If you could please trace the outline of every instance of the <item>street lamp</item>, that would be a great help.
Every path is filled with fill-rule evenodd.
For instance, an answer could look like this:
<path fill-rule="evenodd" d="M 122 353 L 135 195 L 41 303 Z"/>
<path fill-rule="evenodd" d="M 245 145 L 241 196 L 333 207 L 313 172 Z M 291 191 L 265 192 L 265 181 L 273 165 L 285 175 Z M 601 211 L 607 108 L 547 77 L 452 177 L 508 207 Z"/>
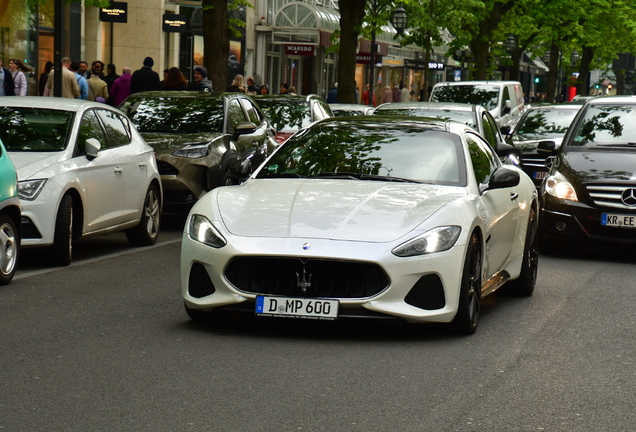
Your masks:
<path fill-rule="evenodd" d="M 543 62 L 547 65 L 549 65 L 550 61 L 551 53 L 550 51 L 546 51 L 543 56 Z"/>
<path fill-rule="evenodd" d="M 380 12 L 387 6 L 393 2 L 390 0 L 383 1 L 373 0 L 369 3 L 369 8 L 372 18 L 372 36 L 370 54 L 370 67 L 371 71 L 370 76 L 369 105 L 373 106 L 373 92 L 375 81 L 375 74 L 376 54 L 377 50 L 376 43 L 376 21 Z M 391 22 L 399 35 L 406 29 L 408 19 L 406 12 L 401 5 L 396 8 L 392 17 Z"/>
<path fill-rule="evenodd" d="M 579 52 L 575 50 L 575 51 L 572 52 L 570 60 L 572 66 L 576 66 L 580 58 Z"/>
<path fill-rule="evenodd" d="M 513 54 L 517 46 L 516 40 L 514 36 L 513 35 L 509 35 L 504 43 L 504 47 L 507 52 L 511 55 Z"/>

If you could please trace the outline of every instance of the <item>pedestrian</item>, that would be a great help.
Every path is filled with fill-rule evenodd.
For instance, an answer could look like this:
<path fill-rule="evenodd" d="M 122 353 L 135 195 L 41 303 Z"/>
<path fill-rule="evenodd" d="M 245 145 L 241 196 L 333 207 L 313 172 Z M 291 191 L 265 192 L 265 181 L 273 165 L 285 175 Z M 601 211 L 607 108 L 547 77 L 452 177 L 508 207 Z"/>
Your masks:
<path fill-rule="evenodd" d="M 39 85 L 39 95 L 42 96 L 44 95 L 44 91 L 46 83 L 48 79 L 49 74 L 53 67 L 53 62 L 49 61 L 45 64 L 44 72 L 40 75 L 38 83 Z"/>
<path fill-rule="evenodd" d="M 154 60 L 150 57 L 146 57 L 143 62 L 143 66 L 132 74 L 130 85 L 130 89 L 131 95 L 138 92 L 158 90 L 161 90 L 159 75 L 151 69 L 154 64 Z"/>
<path fill-rule="evenodd" d="M 401 102 L 401 92 L 399 88 L 397 83 L 394 83 L 394 84 L 392 92 L 392 102 Z"/>
<path fill-rule="evenodd" d="M 247 89 L 244 84 L 244 79 L 243 75 L 239 74 L 237 74 L 234 79 L 230 86 L 227 89 L 228 92 L 236 92 L 247 93 Z"/>
<path fill-rule="evenodd" d="M 213 90 L 212 82 L 207 78 L 207 69 L 203 66 L 198 65 L 194 67 L 193 76 L 193 80 L 190 84 L 188 88 L 189 90 L 209 92 L 212 92 Z"/>
<path fill-rule="evenodd" d="M 385 88 L 384 97 L 384 103 L 389 103 L 393 102 L 393 93 L 389 85 L 388 84 Z"/>
<path fill-rule="evenodd" d="M 336 103 L 337 101 L 338 82 L 334 82 L 331 89 L 329 90 L 326 103 Z"/>
<path fill-rule="evenodd" d="M 250 94 L 254 95 L 258 93 L 259 89 L 259 88 L 255 83 L 254 79 L 251 75 L 250 77 L 248 77 L 246 81 L 247 83 L 247 88 L 248 94 Z"/>
<path fill-rule="evenodd" d="M 115 107 L 114 99 L 111 94 L 112 87 L 116 79 L 120 78 L 120 75 L 116 73 L 116 69 L 115 65 L 111 63 L 107 65 L 107 75 L 102 78 L 107 84 L 108 92 L 109 92 L 109 96 L 106 102 L 109 105 Z"/>
<path fill-rule="evenodd" d="M 296 95 L 296 90 L 294 86 L 290 86 L 288 90 L 288 94 L 292 95 Z"/>
<path fill-rule="evenodd" d="M 117 107 L 131 94 L 130 88 L 132 79 L 131 72 L 131 68 L 125 66 L 122 70 L 122 74 L 113 84 L 110 94 L 114 100 L 114 106 Z"/>
<path fill-rule="evenodd" d="M 168 71 L 167 77 L 163 82 L 163 90 L 187 90 L 188 85 L 181 71 L 176 67 L 171 67 Z"/>
<path fill-rule="evenodd" d="M 279 87 L 279 94 L 286 94 L 288 93 L 289 85 L 286 83 L 281 83 Z"/>
<path fill-rule="evenodd" d="M 104 64 L 101 60 L 97 60 L 92 62 L 90 70 L 88 74 L 87 80 L 91 78 L 95 74 L 101 79 L 105 78 L 104 77 L 103 71 L 104 69 Z"/>
<path fill-rule="evenodd" d="M 15 96 L 26 96 L 27 94 L 28 86 L 27 79 L 24 72 L 31 72 L 31 69 L 25 65 L 18 59 L 9 59 L 9 69 L 13 79 L 15 88 Z"/>
<path fill-rule="evenodd" d="M 86 79 L 90 79 L 88 68 L 88 63 L 85 61 L 80 61 L 77 73 Z"/>
<path fill-rule="evenodd" d="M 408 88 L 408 86 L 403 86 L 401 90 L 401 100 L 402 102 L 406 102 L 410 101 L 410 92 Z"/>
<path fill-rule="evenodd" d="M 80 89 L 80 95 L 76 98 L 83 100 L 88 100 L 89 90 L 88 85 L 88 81 L 79 73 L 80 67 L 80 62 L 74 61 L 70 65 L 70 70 L 75 73 L 76 80 Z"/>
<path fill-rule="evenodd" d="M 266 95 L 270 94 L 269 89 L 267 85 L 261 85 L 259 89 L 259 94 L 262 95 Z"/>
<path fill-rule="evenodd" d="M 88 100 L 99 102 L 106 103 L 109 96 L 108 87 L 106 82 L 99 77 L 99 73 L 101 72 L 101 69 L 93 64 L 91 69 L 92 74 L 91 78 L 88 80 L 89 94 Z"/>
<path fill-rule="evenodd" d="M 3 59 L 0 55 L 0 96 L 15 96 L 15 87 L 11 73 L 9 70 L 3 67 Z"/>
<path fill-rule="evenodd" d="M 69 57 L 64 57 L 61 61 L 62 69 L 61 67 L 62 79 L 62 89 L 61 96 L 67 98 L 79 98 L 80 92 L 78 81 L 75 73 L 70 70 L 70 67 L 72 62 Z M 45 89 L 44 95 L 51 97 L 55 96 L 54 87 L 55 80 L 54 77 L 56 70 L 52 69 L 49 74 Z"/>
<path fill-rule="evenodd" d="M 163 72 L 163 79 L 160 83 L 161 90 L 162 89 L 164 88 L 164 83 L 167 78 L 169 72 L 169 68 L 165 68 Z"/>

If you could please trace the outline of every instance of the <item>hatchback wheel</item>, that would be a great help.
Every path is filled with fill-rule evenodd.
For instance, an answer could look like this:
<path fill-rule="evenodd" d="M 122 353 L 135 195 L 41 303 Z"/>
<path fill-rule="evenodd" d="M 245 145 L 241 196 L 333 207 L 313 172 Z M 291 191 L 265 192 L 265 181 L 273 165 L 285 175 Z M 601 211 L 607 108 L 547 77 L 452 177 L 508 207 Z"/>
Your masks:
<path fill-rule="evenodd" d="M 141 218 L 137 226 L 126 231 L 127 240 L 133 245 L 138 246 L 148 246 L 154 244 L 158 238 L 160 227 L 160 211 L 161 205 L 158 191 L 154 185 L 150 185 L 144 200 Z"/>
<path fill-rule="evenodd" d="M 19 245 L 20 241 L 18 232 L 13 219 L 3 212 L 0 216 L 0 285 L 6 285 L 11 281 L 16 271 L 19 253 Z"/>
<path fill-rule="evenodd" d="M 72 260 L 72 247 L 73 225 L 73 200 L 71 195 L 68 194 L 63 196 L 58 210 L 56 219 L 53 245 L 51 247 L 51 254 L 50 259 L 53 265 L 62 266 L 68 266 Z"/>

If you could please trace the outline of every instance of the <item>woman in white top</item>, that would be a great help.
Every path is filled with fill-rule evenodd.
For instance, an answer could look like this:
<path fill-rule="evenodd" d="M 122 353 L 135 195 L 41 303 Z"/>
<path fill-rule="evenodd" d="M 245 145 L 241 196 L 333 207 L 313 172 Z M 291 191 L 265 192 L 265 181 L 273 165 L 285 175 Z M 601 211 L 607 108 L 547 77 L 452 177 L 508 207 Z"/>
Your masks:
<path fill-rule="evenodd" d="M 9 69 L 12 75 L 15 86 L 15 96 L 27 96 L 27 80 L 24 72 L 29 72 L 32 70 L 24 65 L 20 60 L 16 59 L 9 59 Z"/>

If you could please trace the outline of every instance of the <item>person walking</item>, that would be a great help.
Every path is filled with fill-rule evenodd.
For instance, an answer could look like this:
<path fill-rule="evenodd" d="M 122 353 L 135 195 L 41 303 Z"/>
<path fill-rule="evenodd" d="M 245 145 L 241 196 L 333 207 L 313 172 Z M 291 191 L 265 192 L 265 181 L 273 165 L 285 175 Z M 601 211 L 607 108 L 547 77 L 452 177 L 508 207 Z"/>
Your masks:
<path fill-rule="evenodd" d="M 264 85 L 260 86 L 259 91 L 258 93 L 261 95 L 266 95 L 270 94 L 270 93 L 269 89 L 267 85 L 263 84 Z"/>
<path fill-rule="evenodd" d="M 329 103 L 336 103 L 337 101 L 338 82 L 334 82 L 332 88 L 329 90 L 326 102 Z"/>
<path fill-rule="evenodd" d="M 45 86 L 48 79 L 49 74 L 53 67 L 53 62 L 49 61 L 45 64 L 44 72 L 40 75 L 38 83 L 39 87 L 39 95 L 42 96 L 44 95 Z"/>
<path fill-rule="evenodd" d="M 212 83 L 207 77 L 207 69 L 200 65 L 194 66 L 193 77 L 193 82 L 191 82 L 188 88 L 189 90 L 209 92 L 213 91 Z"/>
<path fill-rule="evenodd" d="M 250 94 L 254 95 L 258 94 L 259 89 L 258 84 L 257 86 L 254 79 L 251 75 L 250 77 L 248 77 L 246 81 L 247 83 L 247 88 L 248 94 Z"/>
<path fill-rule="evenodd" d="M 75 73 L 70 70 L 70 67 L 72 62 L 69 57 L 64 57 L 61 61 L 62 66 L 61 70 L 62 76 L 62 89 L 61 96 L 67 98 L 79 98 L 80 92 L 78 81 Z M 54 76 L 56 71 L 54 68 L 49 74 L 46 86 L 45 87 L 45 96 L 53 97 L 55 95 L 54 86 L 55 81 Z"/>
<path fill-rule="evenodd" d="M 182 73 L 178 67 L 172 67 L 168 70 L 168 74 L 163 82 L 163 90 L 187 90 L 188 85 Z"/>
<path fill-rule="evenodd" d="M 384 97 L 384 103 L 389 103 L 393 102 L 393 93 L 390 87 L 390 86 L 387 85 L 385 88 Z"/>
<path fill-rule="evenodd" d="M 3 67 L 3 59 L 0 55 L 0 96 L 15 96 L 15 87 L 11 73 L 9 70 Z"/>
<path fill-rule="evenodd" d="M 28 86 L 27 79 L 24 72 L 31 72 L 31 69 L 26 66 L 18 59 L 9 59 L 9 69 L 13 79 L 15 88 L 15 96 L 27 96 Z"/>
<path fill-rule="evenodd" d="M 78 85 L 80 89 L 80 95 L 77 99 L 88 100 L 88 94 L 89 92 L 88 83 L 84 76 L 80 74 L 79 69 L 80 64 L 76 61 L 72 61 L 70 65 L 70 70 L 75 73 L 76 78 Z"/>
<path fill-rule="evenodd" d="M 161 90 L 159 75 L 151 69 L 154 64 L 154 60 L 150 57 L 146 57 L 143 62 L 143 67 L 132 74 L 130 85 L 130 90 L 131 94 L 144 91 Z"/>
<path fill-rule="evenodd" d="M 402 102 L 406 102 L 410 101 L 410 97 L 411 97 L 409 88 L 405 85 L 404 84 L 401 90 L 401 100 Z"/>
<path fill-rule="evenodd" d="M 93 65 L 91 77 L 88 81 L 89 93 L 88 100 L 100 102 L 105 103 L 109 97 L 108 86 L 104 80 L 99 77 L 99 73 L 101 72 L 100 68 L 96 67 Z"/>
<path fill-rule="evenodd" d="M 394 83 L 394 86 L 392 92 L 392 102 L 401 102 L 401 92 L 399 88 L 397 83 Z"/>
<path fill-rule="evenodd" d="M 130 91 L 132 77 L 131 74 L 131 68 L 127 67 L 122 68 L 122 74 L 113 84 L 110 94 L 113 98 L 114 106 L 117 107 L 131 94 L 131 89 Z"/>
<path fill-rule="evenodd" d="M 109 97 L 106 102 L 109 105 L 114 107 L 115 105 L 114 99 L 111 94 L 112 87 L 116 79 L 117 79 L 121 76 L 116 73 L 116 69 L 115 65 L 111 63 L 107 65 L 107 75 L 101 78 L 106 82 L 109 94 Z"/>
<path fill-rule="evenodd" d="M 236 92 L 247 93 L 247 89 L 244 84 L 244 79 L 243 75 L 239 74 L 237 74 L 234 79 L 232 83 L 228 88 L 227 91 L 230 92 Z"/>

